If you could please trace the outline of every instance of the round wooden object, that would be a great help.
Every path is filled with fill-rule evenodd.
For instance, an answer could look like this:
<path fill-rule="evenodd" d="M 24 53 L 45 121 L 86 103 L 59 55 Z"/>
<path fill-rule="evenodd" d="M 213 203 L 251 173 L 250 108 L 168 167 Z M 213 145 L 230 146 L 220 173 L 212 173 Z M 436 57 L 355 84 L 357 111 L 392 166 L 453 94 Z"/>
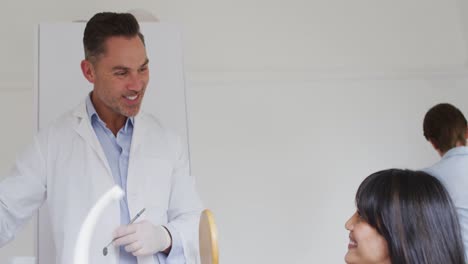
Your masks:
<path fill-rule="evenodd" d="M 201 264 L 218 264 L 219 262 L 217 234 L 217 230 L 212 212 L 208 209 L 205 209 L 202 213 L 200 218 L 199 229 L 199 240 L 200 254 Z"/>

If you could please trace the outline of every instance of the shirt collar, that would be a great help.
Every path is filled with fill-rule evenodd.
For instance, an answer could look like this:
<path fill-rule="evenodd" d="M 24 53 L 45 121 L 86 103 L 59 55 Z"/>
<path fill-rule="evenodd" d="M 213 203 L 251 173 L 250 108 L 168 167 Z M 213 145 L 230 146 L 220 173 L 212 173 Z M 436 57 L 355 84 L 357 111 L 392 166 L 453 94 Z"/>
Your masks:
<path fill-rule="evenodd" d="M 95 108 L 91 100 L 91 96 L 92 92 L 86 97 L 86 108 L 89 119 L 91 122 L 92 123 L 96 121 L 97 121 L 106 127 L 106 125 L 99 116 L 95 109 Z M 124 133 L 129 127 L 130 125 L 133 129 L 134 123 L 134 117 L 129 117 L 131 118 L 127 118 L 126 122 L 123 128 Z"/>
<path fill-rule="evenodd" d="M 455 147 L 447 151 L 442 157 L 442 159 L 444 159 L 448 158 L 452 156 L 459 155 L 466 155 L 468 152 L 468 147 L 466 146 L 458 146 L 460 147 Z"/>

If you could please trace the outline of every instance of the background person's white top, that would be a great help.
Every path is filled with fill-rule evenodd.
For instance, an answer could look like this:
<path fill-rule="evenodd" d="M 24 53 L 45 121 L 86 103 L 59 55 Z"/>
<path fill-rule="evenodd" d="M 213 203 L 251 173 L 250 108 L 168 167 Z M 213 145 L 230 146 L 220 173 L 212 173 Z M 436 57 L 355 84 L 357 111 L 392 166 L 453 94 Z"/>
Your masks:
<path fill-rule="evenodd" d="M 434 176 L 440 180 L 448 191 L 457 210 L 465 251 L 465 258 L 468 258 L 468 147 L 464 146 L 460 146 L 451 149 L 444 154 L 439 162 L 435 163 L 431 167 L 424 169 L 424 171 Z"/>

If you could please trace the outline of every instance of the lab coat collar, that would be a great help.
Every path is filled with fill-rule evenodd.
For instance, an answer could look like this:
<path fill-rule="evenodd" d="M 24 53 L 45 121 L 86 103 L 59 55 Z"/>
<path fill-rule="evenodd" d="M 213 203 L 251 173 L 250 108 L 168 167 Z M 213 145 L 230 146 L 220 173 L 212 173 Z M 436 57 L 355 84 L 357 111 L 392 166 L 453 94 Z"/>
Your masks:
<path fill-rule="evenodd" d="M 91 100 L 91 94 L 93 93 L 89 93 L 85 100 L 86 108 L 86 112 L 90 121 L 92 122 L 96 121 L 95 120 L 101 124 L 105 127 L 107 127 L 106 125 L 97 112 Z M 123 128 L 121 129 L 126 132 L 129 128 L 129 126 L 133 127 L 134 125 L 134 117 L 128 117 L 126 121 Z"/>
<path fill-rule="evenodd" d="M 78 123 L 75 129 L 92 147 L 106 166 L 109 172 L 109 175 L 112 175 L 111 171 L 104 153 L 97 137 L 92 128 L 91 122 L 86 109 L 86 104 L 84 100 L 73 112 L 73 115 L 78 118 Z M 140 110 L 140 113 L 136 115 L 133 119 L 133 132 L 131 148 L 130 153 L 137 151 L 141 143 L 141 139 L 145 133 L 146 129 L 145 122 L 140 121 L 145 118 L 145 114 Z"/>
<path fill-rule="evenodd" d="M 112 173 L 110 168 L 103 150 L 97 137 L 91 125 L 86 109 L 86 105 L 84 101 L 73 111 L 73 116 L 77 117 L 77 122 L 74 128 L 77 133 L 89 144 L 96 153 L 100 160 L 104 165 L 110 177 L 112 178 Z"/>

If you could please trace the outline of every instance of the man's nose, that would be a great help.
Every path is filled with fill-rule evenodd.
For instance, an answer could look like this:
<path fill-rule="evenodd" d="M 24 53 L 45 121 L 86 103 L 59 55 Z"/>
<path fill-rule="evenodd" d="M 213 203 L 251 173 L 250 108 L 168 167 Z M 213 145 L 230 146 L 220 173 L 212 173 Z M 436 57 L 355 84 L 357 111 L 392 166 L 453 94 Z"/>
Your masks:
<path fill-rule="evenodd" d="M 127 89 L 134 91 L 141 91 L 143 88 L 145 84 L 145 78 L 142 76 L 138 74 L 131 74 L 129 77 L 127 85 Z"/>

